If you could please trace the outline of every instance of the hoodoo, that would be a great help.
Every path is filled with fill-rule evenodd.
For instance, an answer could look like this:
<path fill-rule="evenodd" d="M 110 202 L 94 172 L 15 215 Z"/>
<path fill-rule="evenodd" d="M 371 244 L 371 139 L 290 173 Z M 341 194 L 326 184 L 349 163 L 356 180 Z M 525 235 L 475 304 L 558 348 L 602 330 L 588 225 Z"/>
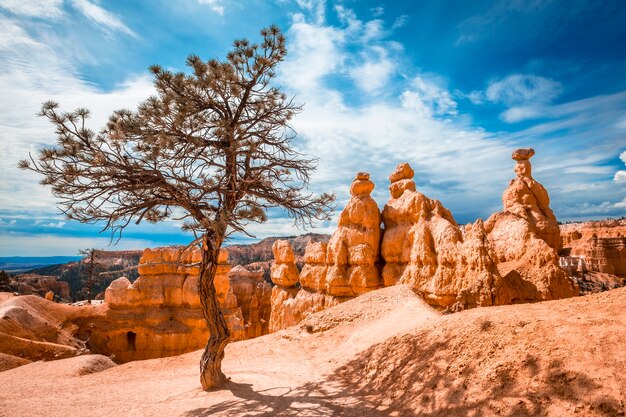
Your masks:
<path fill-rule="evenodd" d="M 297 323 L 308 314 L 379 287 L 408 283 L 430 304 L 438 308 L 466 308 L 547 300 L 570 297 L 578 294 L 578 287 L 559 267 L 560 234 L 558 224 L 549 204 L 549 197 L 545 188 L 532 177 L 530 159 L 536 152 L 529 148 L 515 150 L 512 155 L 516 175 L 502 195 L 503 211 L 494 214 L 485 222 L 479 219 L 475 223 L 459 227 L 452 214 L 440 201 L 432 199 L 417 191 L 413 170 L 407 162 L 399 164 L 389 178 L 390 197 L 381 214 L 370 194 L 374 187 L 367 173 L 358 173 L 351 187 L 351 198 L 339 217 L 338 227 L 328 244 L 316 243 L 308 245 L 300 280 L 301 289 L 296 288 L 296 275 L 287 283 L 280 273 L 276 275 L 272 306 L 272 331 Z M 282 250 L 275 251 L 276 272 L 284 270 Z"/>

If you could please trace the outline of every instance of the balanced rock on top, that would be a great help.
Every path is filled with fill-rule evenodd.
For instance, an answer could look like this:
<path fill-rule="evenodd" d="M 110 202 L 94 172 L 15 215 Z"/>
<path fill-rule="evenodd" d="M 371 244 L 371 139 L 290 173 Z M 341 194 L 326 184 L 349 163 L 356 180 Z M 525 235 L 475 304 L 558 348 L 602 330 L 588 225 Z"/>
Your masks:
<path fill-rule="evenodd" d="M 511 213 L 521 217 L 528 221 L 536 234 L 555 250 L 559 250 L 561 244 L 559 227 L 555 216 L 549 206 L 550 200 L 546 189 L 532 177 L 532 169 L 530 159 L 536 152 L 531 148 L 515 150 L 512 154 L 512 159 L 516 161 L 514 169 L 516 176 L 510 183 L 502 198 L 504 212 Z"/>
<path fill-rule="evenodd" d="M 333 234 L 327 246 L 327 261 L 326 290 L 329 295 L 342 297 L 355 296 L 382 286 L 379 272 L 376 264 L 378 260 L 381 231 L 381 216 L 376 202 L 370 195 L 374 187 L 374 183 L 370 181 L 368 173 L 359 172 L 351 186 L 351 197 L 344 209 L 339 216 L 338 228 Z"/>

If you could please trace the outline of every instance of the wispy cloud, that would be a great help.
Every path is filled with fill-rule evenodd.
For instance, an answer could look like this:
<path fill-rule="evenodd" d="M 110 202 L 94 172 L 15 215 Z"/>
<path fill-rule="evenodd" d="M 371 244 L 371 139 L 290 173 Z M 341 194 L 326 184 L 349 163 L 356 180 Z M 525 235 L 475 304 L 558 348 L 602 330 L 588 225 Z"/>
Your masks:
<path fill-rule="evenodd" d="M 370 12 L 372 13 L 372 16 L 376 18 L 381 16 L 383 15 L 385 11 L 384 7 L 380 6 L 378 6 L 376 7 L 370 8 Z"/>
<path fill-rule="evenodd" d="M 65 221 L 58 221 L 46 222 L 42 220 L 37 220 L 32 224 L 35 226 L 50 228 L 59 228 L 59 229 L 64 227 L 66 223 Z"/>
<path fill-rule="evenodd" d="M 483 102 L 513 107 L 544 106 L 543 118 L 553 119 L 517 131 L 492 133 L 475 126 L 470 116 L 462 112 L 452 93 L 448 89 L 444 78 L 435 74 L 418 73 L 399 76 L 400 67 L 395 65 L 382 83 L 384 90 L 397 93 L 355 103 L 349 101 L 332 81 L 334 77 L 354 73 L 364 48 L 361 35 L 368 23 L 358 19 L 351 10 L 343 8 L 341 25 L 319 24 L 304 15 L 294 22 L 288 32 L 290 54 L 280 73 L 280 81 L 305 104 L 305 111 L 294 119 L 302 151 L 320 158 L 319 170 L 312 183 L 316 191 L 336 190 L 340 208 L 347 199 L 349 182 L 357 171 L 368 170 L 377 186 L 373 195 L 381 206 L 388 200 L 387 177 L 397 163 L 408 160 L 415 169 L 418 188 L 431 197 L 441 199 L 461 221 L 472 221 L 477 217 L 484 217 L 501 208 L 500 193 L 514 174 L 510 153 L 514 148 L 532 146 L 539 152 L 533 160 L 536 176 L 550 191 L 553 206 L 562 219 L 614 215 L 620 208 L 609 162 L 614 156 L 616 140 L 625 131 L 611 120 L 616 120 L 626 107 L 626 92 L 552 105 L 562 88 L 558 81 L 532 74 L 514 74 L 492 82 L 480 94 Z M 372 44 L 399 60 L 397 49 L 383 39 Z M 571 191 L 583 189 L 593 183 L 595 190 L 582 196 Z M 583 207 L 579 213 L 575 207 Z"/>
<path fill-rule="evenodd" d="M 220 0 L 198 0 L 199 3 L 208 6 L 210 10 L 220 15 L 223 15 L 225 10 L 224 6 Z"/>
<path fill-rule="evenodd" d="M 0 8 L 7 10 L 14 14 L 29 17 L 53 20 L 60 18 L 64 15 L 62 8 L 63 0 L 3 0 L 0 4 Z"/>
<path fill-rule="evenodd" d="M 0 74 L 0 89 L 3 98 L 0 102 L 0 132 L 3 143 L 3 156 L 0 160 L 0 169 L 4 178 L 0 183 L 0 210 L 21 210 L 27 201 L 30 211 L 46 210 L 50 213 L 56 213 L 53 199 L 48 188 L 38 184 L 40 178 L 33 173 L 17 170 L 17 161 L 28 157 L 29 152 L 35 154 L 40 147 L 54 142 L 54 129 L 46 120 L 36 117 L 42 102 L 52 99 L 60 102 L 65 110 L 71 110 L 77 107 L 89 107 L 92 112 L 91 126 L 96 130 L 104 125 L 109 114 L 119 107 L 133 107 L 154 90 L 149 76 L 131 76 L 110 91 L 103 91 L 92 84 L 84 81 L 76 62 L 59 47 L 54 37 L 48 36 L 44 42 L 25 31 L 19 23 L 0 15 L 0 25 L 8 29 L 0 42 L 0 63 L 2 67 Z"/>
<path fill-rule="evenodd" d="M 394 21 L 393 25 L 391 27 L 392 30 L 398 29 L 406 25 L 407 21 L 408 23 L 409 16 L 405 14 L 398 16 Z"/>
<path fill-rule="evenodd" d="M 294 125 L 300 136 L 300 145 L 307 154 L 319 157 L 320 165 L 313 182 L 316 191 L 336 190 L 341 206 L 348 197 L 349 184 L 356 172 L 363 170 L 369 171 L 377 186 L 373 194 L 381 205 L 387 201 L 386 178 L 398 162 L 409 161 L 417 171 L 416 181 L 421 189 L 436 198 L 447 199 L 449 204 L 453 199 L 478 202 L 493 185 L 494 178 L 499 178 L 504 184 L 513 165 L 508 161 L 510 151 L 505 140 L 496 140 L 480 129 L 472 128 L 465 117 L 457 117 L 456 104 L 440 77 L 419 73 L 407 79 L 399 76 L 399 69 L 395 66 L 391 73 L 400 79 L 400 85 L 390 84 L 391 76 L 382 81 L 380 88 L 397 92 L 376 100 L 368 100 L 355 104 L 346 100 L 339 89 L 335 88 L 329 80 L 343 74 L 353 74 L 360 66 L 361 44 L 367 23 L 351 15 L 350 19 L 344 19 L 343 26 L 317 25 L 315 19 L 295 21 L 288 31 L 290 54 L 280 73 L 280 81 L 301 100 L 305 102 L 305 111 L 294 119 Z M 384 49 L 389 56 L 398 53 L 394 44 L 385 42 L 384 38 L 370 46 Z M 491 194 L 489 204 L 496 205 L 500 197 Z M 486 171 L 484 166 L 491 166 L 497 173 Z M 450 171 L 451 165 L 459 168 Z"/>
<path fill-rule="evenodd" d="M 16 219 L 5 220 L 1 218 L 0 219 L 0 226 L 11 226 L 16 224 Z"/>
<path fill-rule="evenodd" d="M 561 83 L 552 79 L 532 74 L 511 74 L 502 79 L 492 80 L 484 91 L 473 91 L 466 96 L 470 101 L 477 105 L 488 103 L 504 104 L 508 109 L 501 113 L 502 120 L 512 123 L 535 118 L 544 113 L 543 108 L 546 104 L 551 102 L 560 95 L 563 89 Z"/>
<path fill-rule="evenodd" d="M 500 102 L 510 106 L 532 102 L 550 102 L 561 93 L 562 87 L 560 83 L 551 79 L 531 74 L 511 74 L 503 79 L 491 82 L 487 88 L 485 94 L 485 98 L 492 102 Z"/>
<path fill-rule="evenodd" d="M 350 71 L 350 75 L 358 87 L 365 92 L 371 94 L 384 92 L 384 88 L 395 69 L 395 63 L 388 57 L 385 49 L 381 48 L 372 48 L 373 52 L 364 53 L 363 62 L 361 65 L 355 67 Z"/>
<path fill-rule="evenodd" d="M 556 1 L 553 0 L 500 0 L 490 3 L 487 10 L 464 20 L 458 25 L 459 35 L 455 44 L 460 45 L 475 42 L 481 39 L 507 23 L 513 16 L 526 15 L 530 16 L 539 13 Z"/>
<path fill-rule="evenodd" d="M 454 115 L 458 114 L 457 109 L 457 103 L 452 97 L 449 91 L 443 86 L 440 77 L 433 77 L 426 74 L 422 74 L 414 77 L 411 84 L 412 88 L 404 91 L 401 97 L 403 106 L 424 114 L 428 116 Z"/>
<path fill-rule="evenodd" d="M 314 18 L 314 22 L 319 25 L 323 24 L 326 19 L 326 0 L 295 0 L 298 6 Z"/>
<path fill-rule="evenodd" d="M 121 32 L 134 37 L 137 37 L 136 33 L 126 26 L 119 17 L 108 11 L 94 2 L 87 0 L 71 0 L 72 5 L 88 19 L 98 27 L 109 32 Z"/>

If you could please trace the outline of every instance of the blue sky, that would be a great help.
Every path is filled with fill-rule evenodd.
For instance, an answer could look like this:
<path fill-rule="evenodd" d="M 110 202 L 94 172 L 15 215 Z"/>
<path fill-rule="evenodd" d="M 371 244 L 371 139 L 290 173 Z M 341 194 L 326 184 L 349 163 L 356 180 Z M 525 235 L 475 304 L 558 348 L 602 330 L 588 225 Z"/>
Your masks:
<path fill-rule="evenodd" d="M 109 240 L 96 225 L 83 225 L 60 217 L 49 191 L 39 184 L 37 175 L 16 169 L 17 161 L 56 139 L 51 125 L 35 116 L 42 102 L 54 98 L 66 110 L 84 106 L 92 110 L 92 128 L 99 129 L 113 109 L 133 107 L 153 92 L 147 66 L 154 64 L 183 71 L 185 59 L 191 52 L 205 58 L 224 58 L 234 38 L 258 39 L 259 29 L 275 22 L 288 37 L 288 58 L 280 67 L 277 82 L 305 108 L 292 122 L 299 134 L 294 146 L 321 161 L 310 188 L 316 192 L 336 192 L 340 210 L 349 197 L 349 185 L 357 171 L 369 171 L 376 185 L 373 195 L 381 208 L 389 197 L 387 177 L 398 162 L 409 161 L 415 170 L 418 190 L 445 203 L 460 224 L 484 218 L 501 209 L 501 195 L 513 175 L 512 149 L 532 146 L 538 153 L 532 160 L 534 177 L 548 188 L 556 215 L 561 221 L 626 216 L 626 4 L 622 1 L 421 1 L 417 2 L 282 0 L 273 1 L 191 0 L 184 1 L 0 0 L 0 151 L 0 256 L 69 255 L 84 247 L 107 247 Z M 130 227 L 116 248 L 130 248 L 185 243 L 191 238 L 181 233 L 176 222 Z M 268 223 L 250 227 L 257 237 L 302 233 L 279 211 L 272 211 Z M 320 224 L 312 231 L 333 232 L 336 222 Z"/>

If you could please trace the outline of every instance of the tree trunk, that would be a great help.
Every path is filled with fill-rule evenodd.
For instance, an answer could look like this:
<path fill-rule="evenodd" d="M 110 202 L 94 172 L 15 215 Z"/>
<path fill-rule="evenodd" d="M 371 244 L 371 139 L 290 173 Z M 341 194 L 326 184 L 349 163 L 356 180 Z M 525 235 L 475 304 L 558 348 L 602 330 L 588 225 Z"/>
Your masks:
<path fill-rule="evenodd" d="M 228 380 L 221 370 L 221 365 L 224 355 L 224 350 L 229 340 L 230 333 L 218 302 L 214 282 L 215 276 L 217 271 L 218 259 L 221 243 L 211 241 L 205 234 L 202 247 L 202 260 L 198 288 L 204 316 L 210 335 L 200 362 L 200 378 L 203 390 L 207 391 L 214 388 L 218 387 Z"/>
<path fill-rule="evenodd" d="M 92 285 L 94 266 L 94 262 L 95 250 L 91 248 L 90 257 L 90 265 L 88 281 L 88 304 L 91 305 L 91 301 Z"/>

